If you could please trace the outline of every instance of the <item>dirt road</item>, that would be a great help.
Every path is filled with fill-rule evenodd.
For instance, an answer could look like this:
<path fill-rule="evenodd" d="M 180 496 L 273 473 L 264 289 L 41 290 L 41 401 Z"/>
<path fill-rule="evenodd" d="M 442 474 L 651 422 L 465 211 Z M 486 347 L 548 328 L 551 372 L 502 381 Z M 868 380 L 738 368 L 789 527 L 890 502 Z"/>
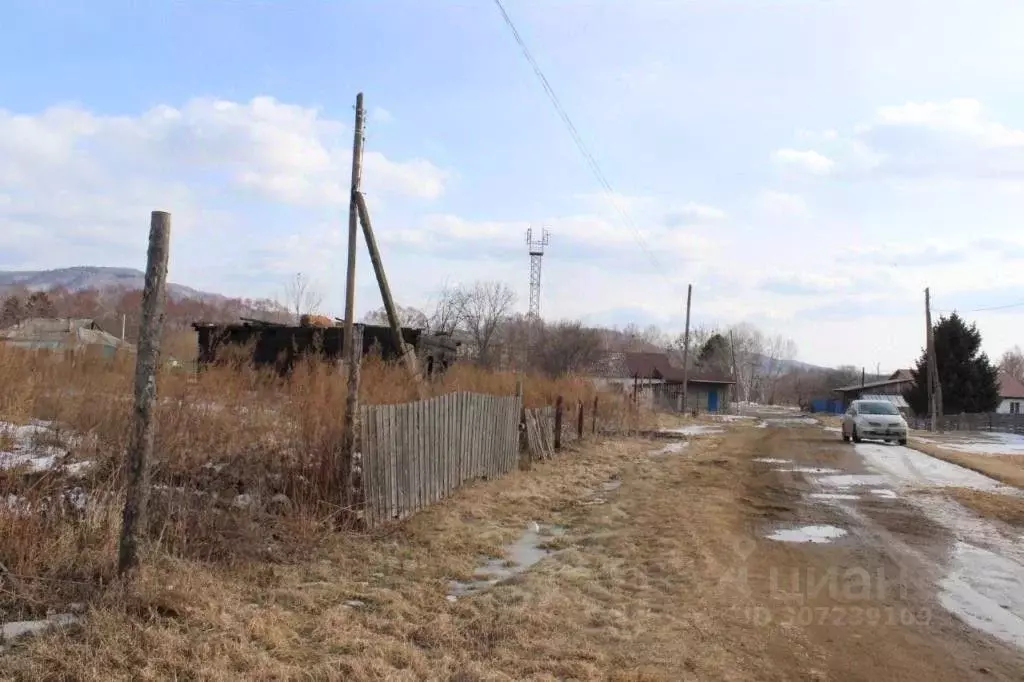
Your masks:
<path fill-rule="evenodd" d="M 1024 677 L 1021 530 L 974 516 L 947 497 L 945 490 L 1003 491 L 990 479 L 902 448 L 868 444 L 846 445 L 814 421 L 775 417 L 687 427 L 689 441 L 662 439 L 596 442 L 502 479 L 474 485 L 399 526 L 374 535 L 319 539 L 290 560 L 222 566 L 184 559 L 147 566 L 134 591 L 92 605 L 81 631 L 36 638 L 0 657 L 0 679 L 159 679 L 534 680 L 1019 680 Z"/>

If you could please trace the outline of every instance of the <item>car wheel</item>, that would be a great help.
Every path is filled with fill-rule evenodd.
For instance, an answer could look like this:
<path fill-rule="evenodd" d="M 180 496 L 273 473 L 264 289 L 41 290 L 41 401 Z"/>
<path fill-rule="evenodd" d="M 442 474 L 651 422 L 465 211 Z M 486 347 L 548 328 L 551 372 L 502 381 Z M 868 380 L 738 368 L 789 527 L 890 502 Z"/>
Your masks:
<path fill-rule="evenodd" d="M 856 427 L 857 426 L 853 426 L 852 431 L 852 439 L 854 443 L 858 443 L 862 442 L 862 440 L 858 434 Z"/>
<path fill-rule="evenodd" d="M 908 441 L 907 440 L 906 438 L 902 438 L 904 439 L 899 439 L 898 443 L 902 446 L 906 446 Z"/>

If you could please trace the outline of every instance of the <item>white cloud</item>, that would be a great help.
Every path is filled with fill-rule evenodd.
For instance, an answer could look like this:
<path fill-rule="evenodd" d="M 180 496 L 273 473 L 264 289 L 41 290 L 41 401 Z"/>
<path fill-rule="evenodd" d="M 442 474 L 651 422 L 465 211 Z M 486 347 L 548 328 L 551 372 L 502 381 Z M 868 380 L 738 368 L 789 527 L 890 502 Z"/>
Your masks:
<path fill-rule="evenodd" d="M 799 150 L 786 148 L 777 150 L 773 154 L 773 158 L 777 163 L 788 166 L 792 166 L 816 175 L 825 175 L 831 172 L 835 164 L 831 159 L 813 150 Z"/>
<path fill-rule="evenodd" d="M 778 163 L 803 167 L 807 171 L 839 177 L 895 176 L 928 181 L 940 177 L 984 180 L 988 182 L 1005 182 L 1024 176 L 1024 129 L 996 121 L 977 99 L 960 98 L 944 101 L 909 102 L 878 107 L 868 119 L 852 126 L 845 134 L 830 129 L 822 133 L 798 132 L 797 139 L 814 142 L 816 150 L 779 149 L 773 156 Z"/>
<path fill-rule="evenodd" d="M 1024 147 L 1024 130 L 1013 129 L 994 121 L 988 119 L 980 102 L 974 99 L 961 98 L 942 102 L 909 102 L 902 105 L 881 107 L 877 114 L 877 124 L 885 126 L 903 126 L 916 127 L 968 137 L 987 147 Z"/>
<path fill-rule="evenodd" d="M 760 209 L 769 215 L 781 217 L 803 217 L 809 215 L 809 209 L 804 199 L 800 195 L 771 190 L 764 190 L 757 196 L 757 204 Z"/>
<path fill-rule="evenodd" d="M 16 115 L 0 110 L 0 183 L 16 186 L 39 183 L 47 175 L 70 191 L 94 189 L 106 179 L 114 196 L 124 178 L 167 178 L 212 191 L 246 189 L 274 201 L 307 206 L 335 206 L 347 203 L 351 147 L 345 135 L 345 125 L 324 116 L 316 109 L 283 103 L 269 97 L 258 97 L 243 103 L 211 98 L 195 98 L 179 108 L 161 105 L 135 116 L 102 116 L 76 107 L 54 107 L 36 115 Z M 442 194 L 448 174 L 425 160 L 394 161 L 376 151 L 366 152 L 364 180 L 367 191 L 433 200 Z"/>

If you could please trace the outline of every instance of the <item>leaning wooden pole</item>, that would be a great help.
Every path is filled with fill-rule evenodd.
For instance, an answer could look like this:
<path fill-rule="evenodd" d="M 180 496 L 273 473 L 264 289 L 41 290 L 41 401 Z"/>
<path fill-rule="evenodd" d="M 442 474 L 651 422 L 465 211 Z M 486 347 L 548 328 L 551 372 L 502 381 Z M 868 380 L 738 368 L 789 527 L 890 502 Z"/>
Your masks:
<path fill-rule="evenodd" d="M 416 387 L 420 399 L 425 399 L 426 391 L 423 384 L 414 350 L 404 342 L 401 331 L 401 327 L 374 233 L 368 209 L 365 198 L 361 192 L 356 192 L 354 196 L 358 211 L 359 218 L 386 312 L 394 346 L 401 356 L 402 360 Z"/>
<path fill-rule="evenodd" d="M 149 491 L 149 460 L 152 454 L 154 438 L 154 406 L 156 401 L 157 377 L 161 341 L 165 312 L 165 298 L 171 221 L 169 212 L 153 211 L 151 217 L 147 263 L 142 301 L 134 385 L 134 403 L 126 457 L 126 494 L 118 556 L 118 574 L 122 576 L 131 571 L 138 565 L 139 536 L 145 525 Z"/>

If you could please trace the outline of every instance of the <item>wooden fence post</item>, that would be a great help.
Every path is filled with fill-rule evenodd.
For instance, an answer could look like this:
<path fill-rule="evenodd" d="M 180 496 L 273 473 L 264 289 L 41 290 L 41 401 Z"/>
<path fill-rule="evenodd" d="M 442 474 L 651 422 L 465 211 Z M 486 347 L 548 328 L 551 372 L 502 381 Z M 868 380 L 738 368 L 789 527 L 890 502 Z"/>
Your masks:
<path fill-rule="evenodd" d="M 598 412 L 599 396 L 595 395 L 593 400 L 592 417 L 592 434 L 596 434 Z"/>
<path fill-rule="evenodd" d="M 358 520 L 362 509 L 362 465 L 359 449 L 359 401 L 360 375 L 363 346 L 363 326 L 359 324 L 352 324 L 351 346 L 343 349 L 348 355 L 348 371 L 347 392 L 344 419 L 345 432 L 343 436 L 342 451 L 339 463 L 339 478 L 343 506 L 351 518 Z"/>
<path fill-rule="evenodd" d="M 582 400 L 578 400 L 577 421 L 577 439 L 582 441 L 584 434 L 584 415 L 583 404 Z"/>
<path fill-rule="evenodd" d="M 562 430 L 564 407 L 563 397 L 560 394 L 556 399 L 554 426 L 554 448 L 556 452 L 561 450 L 562 444 Z"/>
<path fill-rule="evenodd" d="M 134 385 L 134 404 L 126 457 L 126 495 L 118 556 L 118 573 L 121 577 L 138 565 L 138 536 L 145 523 L 149 491 L 149 475 L 148 462 L 152 453 L 154 438 L 154 407 L 161 338 L 165 314 L 165 297 L 171 221 L 169 212 L 153 211 L 151 217 L 147 263 L 142 301 Z"/>
<path fill-rule="evenodd" d="M 519 436 L 519 451 L 521 455 L 524 452 L 529 452 L 529 448 L 526 419 L 526 411 L 523 399 L 523 384 L 521 379 L 517 379 L 516 386 L 516 395 L 520 402 L 521 409 L 520 409 L 518 430 Z M 529 462 L 530 457 L 526 458 Z"/>

